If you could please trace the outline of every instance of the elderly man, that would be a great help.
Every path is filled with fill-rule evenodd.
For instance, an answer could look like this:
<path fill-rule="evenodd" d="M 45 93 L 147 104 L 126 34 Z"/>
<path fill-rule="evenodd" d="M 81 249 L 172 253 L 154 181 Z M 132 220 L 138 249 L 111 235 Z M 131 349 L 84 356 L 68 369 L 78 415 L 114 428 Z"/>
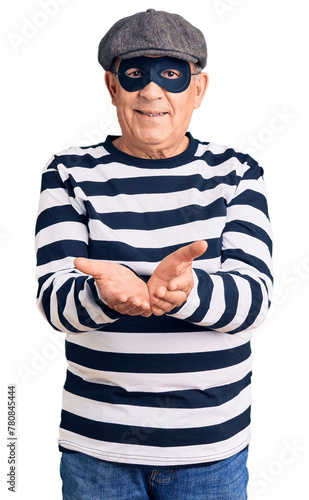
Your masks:
<path fill-rule="evenodd" d="M 194 139 L 188 131 L 193 110 L 200 106 L 207 88 L 208 75 L 200 71 L 206 66 L 206 44 L 202 33 L 178 15 L 150 9 L 118 21 L 105 35 L 99 46 L 99 61 L 106 71 L 105 81 L 117 113 L 122 133 L 121 137 L 108 137 L 103 143 L 84 148 L 74 146 L 54 156 L 44 170 L 37 228 L 38 305 L 53 327 L 66 333 L 67 376 L 64 387 L 59 442 L 64 499 L 174 499 L 245 499 L 248 479 L 246 467 L 250 429 L 251 330 L 261 324 L 269 306 L 272 281 L 271 270 L 271 237 L 262 169 L 251 157 L 233 149 Z"/>

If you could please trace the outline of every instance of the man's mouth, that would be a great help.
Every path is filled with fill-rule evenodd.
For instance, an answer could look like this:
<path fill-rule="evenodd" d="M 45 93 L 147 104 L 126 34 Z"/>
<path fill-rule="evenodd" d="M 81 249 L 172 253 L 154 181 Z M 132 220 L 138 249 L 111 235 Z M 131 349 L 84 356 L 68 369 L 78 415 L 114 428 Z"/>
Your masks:
<path fill-rule="evenodd" d="M 152 117 L 162 116 L 167 114 L 167 112 L 151 113 L 146 112 L 139 110 L 135 110 L 139 113 L 143 115 L 144 115 Z"/>

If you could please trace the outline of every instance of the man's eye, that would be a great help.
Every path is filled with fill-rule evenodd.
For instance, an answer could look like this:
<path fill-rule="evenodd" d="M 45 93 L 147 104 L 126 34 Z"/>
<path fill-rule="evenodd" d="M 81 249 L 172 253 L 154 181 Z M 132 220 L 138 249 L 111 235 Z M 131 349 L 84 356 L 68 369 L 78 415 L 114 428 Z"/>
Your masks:
<path fill-rule="evenodd" d="M 140 78 L 144 76 L 144 74 L 141 70 L 134 68 L 127 70 L 125 73 L 128 77 L 133 78 Z"/>
<path fill-rule="evenodd" d="M 171 79 L 176 79 L 180 77 L 181 77 L 181 73 L 179 71 L 171 70 L 167 70 L 161 73 L 161 74 L 164 78 Z"/>

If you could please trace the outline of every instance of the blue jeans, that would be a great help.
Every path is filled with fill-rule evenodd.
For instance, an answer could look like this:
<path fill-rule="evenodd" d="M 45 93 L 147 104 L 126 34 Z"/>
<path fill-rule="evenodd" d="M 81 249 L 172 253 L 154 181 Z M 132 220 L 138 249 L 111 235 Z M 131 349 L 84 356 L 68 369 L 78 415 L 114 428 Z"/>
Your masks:
<path fill-rule="evenodd" d="M 248 498 L 246 492 L 248 480 L 247 461 L 248 451 L 247 449 L 229 458 L 212 465 L 183 468 L 167 469 L 151 467 L 124 465 L 110 463 L 79 453 L 73 454 L 63 453 L 61 460 L 61 475 L 63 483 L 63 500 L 204 500 L 244 500 Z"/>

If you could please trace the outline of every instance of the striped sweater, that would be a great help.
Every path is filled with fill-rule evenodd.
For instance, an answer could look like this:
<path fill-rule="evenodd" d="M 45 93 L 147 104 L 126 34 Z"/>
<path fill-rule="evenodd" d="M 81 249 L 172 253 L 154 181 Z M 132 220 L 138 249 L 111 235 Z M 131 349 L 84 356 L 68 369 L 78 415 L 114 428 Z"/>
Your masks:
<path fill-rule="evenodd" d="M 269 305 L 272 284 L 271 265 L 271 235 L 262 169 L 249 155 L 211 143 L 198 141 L 189 134 L 190 144 L 186 151 L 175 157 L 159 160 L 135 158 L 116 149 L 109 136 L 104 143 L 88 147 L 73 147 L 53 156 L 42 173 L 42 186 L 36 230 L 38 303 L 40 309 L 53 328 L 66 333 L 67 376 L 64 387 L 59 442 L 60 450 L 79 451 L 101 459 L 119 463 L 176 466 L 206 463 L 226 458 L 245 448 L 250 440 L 251 331 L 264 321 Z M 201 239 L 208 240 L 208 251 L 193 262 L 194 288 L 184 305 L 160 317 L 129 317 L 110 309 L 102 300 L 94 279 L 78 271 L 72 263 L 77 256 L 125 264 L 146 281 L 163 258 L 180 247 Z"/>

